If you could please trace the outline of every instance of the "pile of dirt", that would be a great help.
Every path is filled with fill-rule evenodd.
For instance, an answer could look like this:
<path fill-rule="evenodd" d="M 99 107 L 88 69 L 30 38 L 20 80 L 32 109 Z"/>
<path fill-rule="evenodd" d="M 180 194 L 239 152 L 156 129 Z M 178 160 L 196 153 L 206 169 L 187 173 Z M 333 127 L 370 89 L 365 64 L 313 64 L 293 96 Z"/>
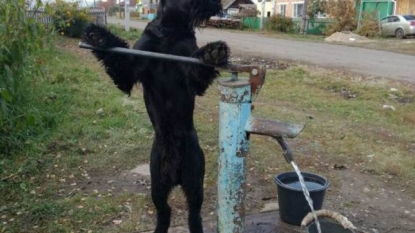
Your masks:
<path fill-rule="evenodd" d="M 230 60 L 232 64 L 241 65 L 257 65 L 264 66 L 268 70 L 284 70 L 295 64 L 291 64 L 287 62 L 277 61 L 274 59 L 265 58 L 261 57 L 249 56 L 239 56 L 235 55 L 237 56 L 231 56 Z"/>
<path fill-rule="evenodd" d="M 341 32 L 337 32 L 326 38 L 325 39 L 326 42 L 369 42 L 370 40 L 366 37 L 355 34 L 349 31 L 345 31 Z"/>

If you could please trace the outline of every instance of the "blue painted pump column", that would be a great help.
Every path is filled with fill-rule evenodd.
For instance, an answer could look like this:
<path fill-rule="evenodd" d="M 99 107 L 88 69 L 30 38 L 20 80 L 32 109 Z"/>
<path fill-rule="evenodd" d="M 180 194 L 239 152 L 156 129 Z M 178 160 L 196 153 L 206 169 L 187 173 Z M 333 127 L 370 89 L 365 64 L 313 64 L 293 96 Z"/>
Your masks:
<path fill-rule="evenodd" d="M 217 222 L 217 233 L 242 233 L 244 228 L 245 210 L 244 202 L 245 196 L 246 166 L 246 158 L 249 148 L 249 139 L 245 129 L 246 123 L 251 113 L 251 86 L 248 79 L 237 79 L 237 73 L 232 73 L 232 78 L 226 79 L 219 81 L 219 90 L 220 94 L 219 109 L 219 147 L 220 151 L 219 162 L 218 187 Z"/>

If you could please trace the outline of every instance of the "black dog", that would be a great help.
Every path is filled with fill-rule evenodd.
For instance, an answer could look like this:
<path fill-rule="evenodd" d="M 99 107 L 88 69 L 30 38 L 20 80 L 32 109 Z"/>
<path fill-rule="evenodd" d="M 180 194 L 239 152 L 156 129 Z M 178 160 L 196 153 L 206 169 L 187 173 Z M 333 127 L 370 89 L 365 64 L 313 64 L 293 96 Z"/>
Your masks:
<path fill-rule="evenodd" d="M 203 199 L 203 184 L 205 168 L 204 154 L 199 145 L 197 133 L 194 126 L 193 115 L 196 94 L 201 96 L 219 74 L 213 67 L 186 64 L 172 61 L 164 61 L 103 52 L 93 51 L 94 55 L 104 64 L 106 71 L 120 90 L 129 95 L 134 84 L 138 82 L 142 83 L 146 107 L 155 131 L 155 136 L 152 148 L 150 168 L 151 172 L 151 192 L 153 201 L 157 211 L 157 222 L 156 233 L 167 233 L 170 223 L 171 209 L 168 204 L 168 196 L 174 186 L 181 185 L 186 196 L 189 210 L 188 222 L 191 233 L 203 233 L 202 220 L 200 215 Z M 226 43 L 220 41 L 211 43 L 199 49 L 196 42 L 195 28 L 211 17 L 221 12 L 222 8 L 221 0 L 161 0 L 157 16 L 145 29 L 142 36 L 132 48 L 136 49 L 197 58 L 206 64 L 217 66 L 224 66 L 228 63 L 229 49 Z M 112 47 L 120 47 L 129 48 L 127 43 L 104 28 L 94 25 L 89 25 L 85 32 L 84 41 L 94 46 L 107 48 Z"/>

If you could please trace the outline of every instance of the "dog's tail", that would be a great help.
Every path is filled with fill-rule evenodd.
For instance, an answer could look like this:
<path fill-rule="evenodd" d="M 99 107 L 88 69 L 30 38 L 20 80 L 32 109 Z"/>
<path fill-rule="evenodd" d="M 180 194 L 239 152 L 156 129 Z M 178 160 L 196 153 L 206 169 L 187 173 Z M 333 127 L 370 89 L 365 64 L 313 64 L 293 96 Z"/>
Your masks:
<path fill-rule="evenodd" d="M 102 62 L 106 70 L 106 73 L 110 76 L 114 83 L 120 90 L 129 95 L 130 95 L 132 88 L 137 81 L 134 75 L 134 57 L 130 55 L 117 54 L 99 51 L 93 51 L 93 53 L 98 60 Z M 108 48 L 116 47 L 129 48 L 129 46 L 127 42 L 111 33 L 109 30 L 104 27 L 93 24 L 89 24 L 86 28 L 84 32 L 83 40 L 87 43 L 95 47 Z"/>

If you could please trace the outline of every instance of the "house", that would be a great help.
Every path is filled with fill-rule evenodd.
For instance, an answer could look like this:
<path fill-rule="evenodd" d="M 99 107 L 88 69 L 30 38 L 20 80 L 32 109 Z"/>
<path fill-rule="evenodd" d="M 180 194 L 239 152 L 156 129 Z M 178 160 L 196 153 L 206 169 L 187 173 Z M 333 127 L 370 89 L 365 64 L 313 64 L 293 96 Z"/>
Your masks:
<path fill-rule="evenodd" d="M 222 2 L 223 12 L 228 14 L 231 15 L 237 14 L 240 13 L 241 9 L 245 9 L 254 8 L 256 7 L 254 2 L 251 0 L 222 0 Z"/>
<path fill-rule="evenodd" d="M 257 7 L 258 13 L 258 17 L 261 17 L 262 15 L 262 11 L 264 11 L 264 17 L 269 17 L 277 13 L 276 10 L 276 1 L 278 0 L 253 0 Z M 264 4 L 264 9 L 262 9 L 262 7 Z"/>
<path fill-rule="evenodd" d="M 377 16 L 381 18 L 394 14 L 395 10 L 395 0 L 362 0 L 360 1 L 355 1 L 356 11 L 360 20 L 363 16 L 364 18 L 364 13 L 373 13 L 377 15 Z"/>
<path fill-rule="evenodd" d="M 356 11 L 360 14 L 366 12 L 366 13 L 375 12 L 382 18 L 394 14 L 415 14 L 415 0 L 361 0 L 356 2 Z"/>
<path fill-rule="evenodd" d="M 104 8 L 108 11 L 109 9 L 117 4 L 116 1 L 117 0 L 106 0 L 108 1 L 103 2 L 105 1 L 99 1 L 98 4 L 98 8 Z"/>
<path fill-rule="evenodd" d="M 286 17 L 294 18 L 298 18 L 302 17 L 302 14 L 304 6 L 304 0 L 277 0 L 276 5 L 276 13 L 282 15 Z"/>
<path fill-rule="evenodd" d="M 134 9 L 137 3 L 137 0 L 129 0 L 129 7 L 132 9 Z M 125 0 L 120 0 L 122 1 L 118 1 L 119 5 L 122 7 L 126 6 L 125 5 Z"/>
<path fill-rule="evenodd" d="M 146 14 L 152 14 L 156 13 L 159 0 L 137 0 L 136 10 L 141 14 L 145 15 Z"/>

